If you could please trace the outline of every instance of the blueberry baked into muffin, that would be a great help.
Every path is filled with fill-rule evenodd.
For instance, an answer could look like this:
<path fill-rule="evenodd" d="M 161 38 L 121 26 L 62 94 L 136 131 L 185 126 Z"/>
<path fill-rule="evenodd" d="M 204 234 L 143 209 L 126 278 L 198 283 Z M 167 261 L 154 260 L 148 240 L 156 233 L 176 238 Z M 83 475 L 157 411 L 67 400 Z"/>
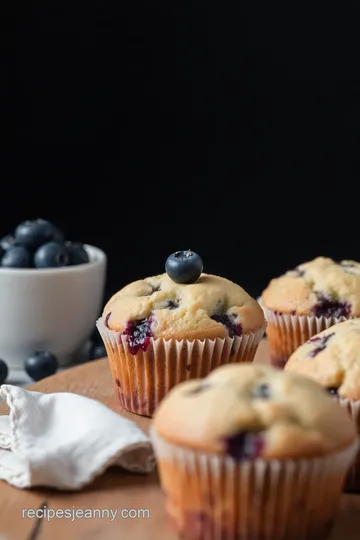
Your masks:
<path fill-rule="evenodd" d="M 172 389 L 159 406 L 152 421 L 151 434 L 168 513 L 183 540 L 281 540 L 321 540 L 327 538 L 336 515 L 345 475 L 354 458 L 358 445 L 355 427 L 348 414 L 316 383 L 307 378 L 269 366 L 251 363 L 221 366 L 203 379 L 184 382 Z"/>
<path fill-rule="evenodd" d="M 261 301 L 265 314 L 272 363 L 279 368 L 283 367 L 291 354 L 301 345 L 314 335 L 331 326 L 347 319 L 360 316 L 360 264 L 353 261 L 346 261 L 336 262 L 329 258 L 319 257 L 311 261 L 303 264 L 281 276 L 272 280 L 262 294 Z"/>
<path fill-rule="evenodd" d="M 344 407 L 348 410 L 359 433 L 360 431 L 360 319 L 353 319 L 338 324 L 314 336 L 295 351 L 289 359 L 285 369 L 290 372 L 298 373 L 314 380 L 326 389 Z M 360 491 L 360 453 L 347 478 L 346 485 L 346 491 Z"/>
<path fill-rule="evenodd" d="M 174 385 L 184 380 L 206 376 L 216 366 L 230 362 L 252 361 L 265 329 L 264 315 L 260 305 L 239 286 L 224 278 L 203 273 L 201 259 L 192 251 L 174 253 L 166 262 L 167 273 L 137 281 L 126 286 L 113 296 L 105 307 L 102 317 L 98 322 L 98 328 L 105 344 L 119 400 L 123 407 L 135 413 L 151 416 L 159 402 Z"/>

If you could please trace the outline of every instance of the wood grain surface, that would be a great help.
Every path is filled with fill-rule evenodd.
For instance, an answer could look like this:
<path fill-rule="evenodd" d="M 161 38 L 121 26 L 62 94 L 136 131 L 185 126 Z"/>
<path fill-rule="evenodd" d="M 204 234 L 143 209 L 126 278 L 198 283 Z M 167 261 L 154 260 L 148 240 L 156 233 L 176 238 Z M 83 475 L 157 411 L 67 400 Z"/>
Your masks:
<path fill-rule="evenodd" d="M 113 467 L 95 481 L 92 485 L 78 493 L 59 492 L 45 489 L 19 490 L 0 481 L 0 540 L 110 540 L 115 539 L 128 540 L 178 540 L 172 530 L 164 510 L 163 498 L 156 473 L 146 476 L 126 473 Z M 149 420 L 124 411 L 115 400 L 111 378 L 106 359 L 73 368 L 28 387 L 43 392 L 70 391 L 97 399 L 121 414 L 133 420 L 146 432 L 149 427 Z M 80 518 L 33 519 L 21 517 L 24 509 L 35 509 L 45 506 L 52 510 L 98 509 L 121 510 L 125 509 L 149 510 L 151 517 L 123 518 L 112 520 L 105 517 L 92 519 Z M 360 540 L 360 495 L 343 495 L 341 509 L 336 526 L 330 540 Z M 267 342 L 263 341 L 260 346 L 255 361 L 266 362 L 268 358 Z M 7 413 L 5 405 L 1 403 L 0 414 Z"/>

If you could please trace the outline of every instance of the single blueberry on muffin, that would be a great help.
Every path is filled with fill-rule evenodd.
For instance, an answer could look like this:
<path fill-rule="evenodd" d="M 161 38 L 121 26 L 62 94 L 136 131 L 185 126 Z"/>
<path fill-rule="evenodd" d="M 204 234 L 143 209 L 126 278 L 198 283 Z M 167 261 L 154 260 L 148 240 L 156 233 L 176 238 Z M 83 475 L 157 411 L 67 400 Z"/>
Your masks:
<path fill-rule="evenodd" d="M 279 277 L 272 280 L 261 296 L 261 302 L 268 325 L 267 330 L 272 362 L 277 367 L 283 367 L 294 350 L 314 335 L 327 328 L 344 320 L 360 316 L 360 263 L 352 261 L 345 261 L 337 262 L 329 258 L 319 257 L 311 261 L 303 264 Z"/>
<path fill-rule="evenodd" d="M 98 327 L 106 346 L 113 375 L 121 382 L 121 388 L 117 393 L 123 406 L 135 412 L 151 416 L 156 406 L 171 387 L 184 380 L 204 376 L 219 365 L 230 362 L 252 361 L 265 329 L 264 313 L 258 303 L 238 285 L 222 277 L 201 273 L 202 265 L 200 257 L 192 252 L 175 252 L 166 262 L 167 273 L 130 283 L 114 295 L 105 307 Z"/>
<path fill-rule="evenodd" d="M 222 531 L 224 538 L 266 538 L 270 540 L 289 538 L 297 540 L 310 538 L 325 539 L 331 527 L 340 499 L 344 478 L 357 449 L 357 435 L 353 423 L 344 409 L 316 383 L 305 377 L 264 365 L 247 363 L 223 366 L 215 370 L 204 379 L 184 382 L 172 389 L 159 406 L 154 417 L 151 434 L 168 511 L 183 539 L 199 538 L 209 540 L 217 538 L 215 531 Z M 202 516 L 202 526 L 196 516 Z"/>

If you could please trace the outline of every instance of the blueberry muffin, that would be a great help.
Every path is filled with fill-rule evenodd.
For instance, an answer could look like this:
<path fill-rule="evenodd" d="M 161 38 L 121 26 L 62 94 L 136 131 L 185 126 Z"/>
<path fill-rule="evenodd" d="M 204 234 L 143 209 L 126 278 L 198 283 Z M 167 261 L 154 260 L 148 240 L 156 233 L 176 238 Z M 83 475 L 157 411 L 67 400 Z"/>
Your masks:
<path fill-rule="evenodd" d="M 133 282 L 114 295 L 106 305 L 98 326 L 105 344 L 118 396 L 123 407 L 135 413 L 151 416 L 159 402 L 174 385 L 187 379 L 202 377 L 219 365 L 230 362 L 252 361 L 259 343 L 264 333 L 265 325 L 263 312 L 259 304 L 239 286 L 224 278 L 203 273 L 194 277 L 194 282 L 179 283 L 165 273 L 161 275 Z"/>
<path fill-rule="evenodd" d="M 294 352 L 285 367 L 286 371 L 299 373 L 312 379 L 321 385 L 348 410 L 359 433 L 360 431 L 360 318 L 340 323 L 314 336 Z M 349 474 L 346 483 L 346 491 L 360 491 L 360 453 L 354 465 Z"/>
<path fill-rule="evenodd" d="M 312 261 L 300 265 L 295 269 L 278 278 L 272 280 L 262 294 L 261 301 L 268 324 L 267 328 L 272 364 L 282 369 L 292 352 L 314 335 L 331 326 L 347 319 L 360 316 L 360 264 L 353 261 L 346 261 L 336 262 L 329 258 L 319 257 Z"/>
<path fill-rule="evenodd" d="M 181 383 L 168 394 L 156 411 L 151 430 L 151 435 L 168 512 L 182 538 L 186 540 L 213 540 L 217 539 L 238 540 L 319 540 L 327 538 L 336 515 L 345 475 L 355 455 L 358 445 L 355 427 L 348 414 L 316 383 L 307 378 L 268 366 L 251 363 L 222 366 L 203 379 Z"/>

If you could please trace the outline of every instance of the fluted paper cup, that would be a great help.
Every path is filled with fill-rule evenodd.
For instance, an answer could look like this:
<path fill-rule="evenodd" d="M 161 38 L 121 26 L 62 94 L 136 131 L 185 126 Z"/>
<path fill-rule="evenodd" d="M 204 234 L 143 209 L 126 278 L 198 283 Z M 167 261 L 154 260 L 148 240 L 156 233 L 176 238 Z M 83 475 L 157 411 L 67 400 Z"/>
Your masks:
<path fill-rule="evenodd" d="M 232 338 L 195 340 L 179 340 L 150 339 L 146 351 L 139 350 L 136 354 L 132 354 L 127 343 L 127 337 L 106 327 L 101 318 L 97 322 L 97 327 L 105 345 L 117 395 L 121 405 L 126 409 L 137 414 L 151 417 L 159 403 L 174 386 L 183 381 L 195 378 L 202 378 L 206 376 L 213 370 L 223 364 L 239 362 L 252 362 L 259 344 L 265 331 L 265 327 L 253 332 Z"/>
<path fill-rule="evenodd" d="M 324 330 L 348 319 L 345 317 L 332 317 L 300 316 L 277 312 L 267 308 L 262 304 L 260 304 L 263 310 L 267 325 L 266 331 L 269 345 L 271 364 L 276 367 L 283 368 L 286 364 L 288 359 L 296 349 L 315 335 Z"/>
<path fill-rule="evenodd" d="M 162 488 L 166 498 L 166 509 L 183 540 L 326 540 L 331 530 L 337 513 L 346 473 L 358 449 L 358 442 L 335 454 L 313 459 L 274 461 L 258 460 L 237 462 L 229 456 L 201 453 L 170 444 L 156 434 L 152 428 L 151 437 L 156 456 Z"/>

